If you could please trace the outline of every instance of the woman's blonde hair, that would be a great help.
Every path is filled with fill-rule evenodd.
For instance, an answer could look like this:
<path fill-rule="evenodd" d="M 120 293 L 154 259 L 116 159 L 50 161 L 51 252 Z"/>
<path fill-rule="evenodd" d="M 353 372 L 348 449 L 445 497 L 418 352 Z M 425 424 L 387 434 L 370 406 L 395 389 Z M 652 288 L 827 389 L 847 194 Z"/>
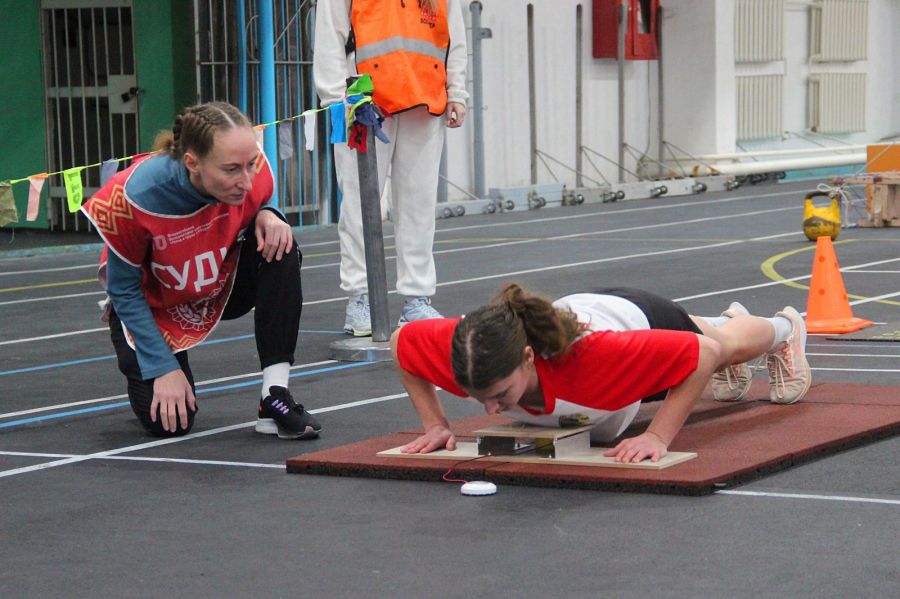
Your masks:
<path fill-rule="evenodd" d="M 451 343 L 451 363 L 456 383 L 464 388 L 479 390 L 488 388 L 497 381 L 508 376 L 522 363 L 525 347 L 530 345 L 536 354 L 548 357 L 562 355 L 578 336 L 583 328 L 571 311 L 556 309 L 548 299 L 524 289 L 515 282 L 501 288 L 489 303 L 466 315 L 456 327 Z"/>
<path fill-rule="evenodd" d="M 185 108 L 175 119 L 172 130 L 159 132 L 154 140 L 153 151 L 165 151 L 174 159 L 181 159 L 186 151 L 190 150 L 200 158 L 206 156 L 212 148 L 216 132 L 238 127 L 253 127 L 246 116 L 236 107 L 224 102 L 210 102 Z"/>

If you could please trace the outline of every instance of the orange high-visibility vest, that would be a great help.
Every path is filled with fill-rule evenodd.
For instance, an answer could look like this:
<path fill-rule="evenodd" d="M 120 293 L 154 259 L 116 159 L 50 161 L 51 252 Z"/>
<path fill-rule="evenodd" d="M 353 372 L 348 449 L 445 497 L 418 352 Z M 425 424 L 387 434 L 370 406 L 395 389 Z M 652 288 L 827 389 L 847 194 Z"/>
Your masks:
<path fill-rule="evenodd" d="M 374 88 L 373 99 L 378 106 L 393 114 L 424 105 L 430 114 L 438 116 L 445 112 L 447 102 L 446 81 L 446 61 L 450 44 L 447 14 L 447 0 L 438 0 L 434 4 L 437 11 L 432 10 L 432 3 L 425 0 L 351 0 L 351 23 L 355 44 L 357 70 L 361 74 L 367 73 L 372 77 Z"/>

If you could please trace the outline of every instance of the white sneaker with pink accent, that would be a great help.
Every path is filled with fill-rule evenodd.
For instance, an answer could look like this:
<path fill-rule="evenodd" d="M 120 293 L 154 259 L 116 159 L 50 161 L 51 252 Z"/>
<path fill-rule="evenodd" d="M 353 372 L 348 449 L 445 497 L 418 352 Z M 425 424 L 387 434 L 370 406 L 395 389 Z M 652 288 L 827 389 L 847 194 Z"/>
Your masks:
<path fill-rule="evenodd" d="M 802 399 L 809 390 L 811 383 L 811 370 L 805 355 L 806 329 L 803 317 L 793 307 L 786 307 L 774 316 L 785 318 L 791 322 L 793 326 L 790 334 L 785 342 L 766 354 L 766 366 L 769 374 L 770 398 L 773 403 L 786 404 L 793 404 Z"/>

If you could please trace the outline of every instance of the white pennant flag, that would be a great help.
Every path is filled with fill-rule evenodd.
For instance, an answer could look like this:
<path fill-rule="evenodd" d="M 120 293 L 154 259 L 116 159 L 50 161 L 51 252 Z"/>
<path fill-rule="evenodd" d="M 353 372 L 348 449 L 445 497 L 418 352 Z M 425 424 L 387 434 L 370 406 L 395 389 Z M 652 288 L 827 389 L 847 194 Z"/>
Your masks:
<path fill-rule="evenodd" d="M 293 121 L 284 121 L 278 125 L 277 131 L 278 135 L 279 158 L 282 160 L 288 160 L 292 158 L 294 154 L 293 139 Z"/>
<path fill-rule="evenodd" d="M 308 151 L 314 151 L 315 147 L 317 123 L 317 112 L 313 111 L 309 111 L 304 113 L 303 114 L 305 149 Z"/>

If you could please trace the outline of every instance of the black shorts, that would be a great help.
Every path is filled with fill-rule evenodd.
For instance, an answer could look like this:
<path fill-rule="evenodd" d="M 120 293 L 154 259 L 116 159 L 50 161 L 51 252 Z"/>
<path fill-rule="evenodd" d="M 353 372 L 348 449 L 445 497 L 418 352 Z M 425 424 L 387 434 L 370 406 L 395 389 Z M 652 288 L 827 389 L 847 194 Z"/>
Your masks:
<path fill-rule="evenodd" d="M 702 334 L 702 332 L 683 308 L 671 300 L 643 290 L 624 287 L 611 287 L 591 290 L 590 293 L 616 296 L 628 300 L 637 306 L 647 317 L 651 329 L 657 329 L 683 331 Z"/>
<path fill-rule="evenodd" d="M 643 290 L 622 287 L 592 289 L 590 293 L 616 296 L 628 300 L 637 306 L 647 317 L 651 329 L 658 329 L 690 332 L 698 334 L 703 333 L 682 307 L 671 300 Z M 664 390 L 642 400 L 643 402 L 660 401 L 666 398 L 668 390 Z"/>

